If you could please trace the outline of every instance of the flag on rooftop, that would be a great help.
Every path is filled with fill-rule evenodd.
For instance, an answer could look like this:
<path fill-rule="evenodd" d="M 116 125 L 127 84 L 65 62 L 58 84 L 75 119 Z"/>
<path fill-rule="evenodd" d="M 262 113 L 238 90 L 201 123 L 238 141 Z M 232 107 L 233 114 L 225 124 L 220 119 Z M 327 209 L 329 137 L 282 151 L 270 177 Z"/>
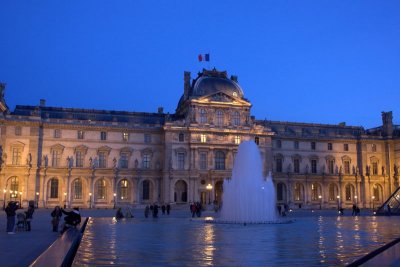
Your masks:
<path fill-rule="evenodd" d="M 208 54 L 199 54 L 198 57 L 199 62 L 206 61 L 210 61 L 210 55 Z"/>

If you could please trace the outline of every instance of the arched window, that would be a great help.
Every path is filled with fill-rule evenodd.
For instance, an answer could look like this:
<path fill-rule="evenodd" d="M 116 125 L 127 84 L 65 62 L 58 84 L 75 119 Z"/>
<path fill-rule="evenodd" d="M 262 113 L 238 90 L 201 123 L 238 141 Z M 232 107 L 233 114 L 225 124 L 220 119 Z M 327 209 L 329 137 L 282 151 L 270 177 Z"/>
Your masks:
<path fill-rule="evenodd" d="M 216 125 L 218 126 L 222 126 L 223 124 L 223 112 L 221 110 L 217 110 L 216 113 Z"/>
<path fill-rule="evenodd" d="M 277 201 L 285 201 L 286 199 L 286 187 L 284 183 L 278 183 L 277 186 Z"/>
<path fill-rule="evenodd" d="M 215 169 L 218 170 L 225 170 L 225 153 L 221 151 L 217 151 L 215 155 Z"/>
<path fill-rule="evenodd" d="M 234 113 L 233 111 L 232 117 L 232 121 L 233 125 L 237 126 L 240 125 L 240 116 L 239 112 L 235 111 Z"/>
<path fill-rule="evenodd" d="M 106 199 L 106 183 L 105 179 L 100 179 L 97 183 L 97 199 Z"/>
<path fill-rule="evenodd" d="M 354 186 L 350 184 L 347 184 L 345 188 L 345 197 L 346 201 L 353 201 L 354 195 Z"/>
<path fill-rule="evenodd" d="M 207 123 L 207 114 L 205 110 L 206 109 L 200 109 L 200 123 Z"/>
<path fill-rule="evenodd" d="M 128 198 L 128 180 L 126 179 L 124 179 L 120 181 L 120 199 L 123 200 L 125 199 L 126 201 Z"/>
<path fill-rule="evenodd" d="M 58 198 L 58 185 L 59 187 L 58 179 L 54 178 L 53 177 L 50 181 L 50 198 Z"/>
<path fill-rule="evenodd" d="M 303 199 L 303 190 L 302 190 L 303 188 L 301 184 L 300 183 L 296 183 L 294 186 L 294 200 L 297 201 L 302 201 Z"/>
<path fill-rule="evenodd" d="M 11 177 L 10 180 L 10 198 L 17 198 L 18 196 L 19 186 L 19 182 L 18 177 Z"/>
<path fill-rule="evenodd" d="M 329 185 L 329 189 L 328 187 L 329 193 L 329 201 L 336 201 L 338 194 L 339 196 L 338 191 L 338 189 L 336 185 L 332 183 L 330 184 Z"/>
<path fill-rule="evenodd" d="M 379 201 L 381 201 L 382 187 L 381 185 L 377 184 L 375 186 L 374 184 L 373 191 L 373 201 L 381 202 Z"/>
<path fill-rule="evenodd" d="M 319 200 L 320 191 L 319 189 L 319 185 L 316 183 L 312 183 L 311 186 L 311 199 L 312 201 L 316 201 Z"/>
<path fill-rule="evenodd" d="M 142 196 L 143 200 L 150 200 L 150 181 L 148 180 L 144 180 L 143 183 L 143 187 Z"/>
<path fill-rule="evenodd" d="M 76 199 L 82 199 L 82 180 L 79 178 L 75 180 L 73 184 L 73 190 L 74 190 L 73 194 L 73 198 Z"/>

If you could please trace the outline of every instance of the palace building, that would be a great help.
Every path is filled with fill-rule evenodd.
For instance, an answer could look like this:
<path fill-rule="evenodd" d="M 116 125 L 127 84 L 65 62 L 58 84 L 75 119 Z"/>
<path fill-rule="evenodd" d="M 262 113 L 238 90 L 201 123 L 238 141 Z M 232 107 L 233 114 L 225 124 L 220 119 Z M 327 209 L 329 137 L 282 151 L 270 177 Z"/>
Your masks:
<path fill-rule="evenodd" d="M 149 203 L 187 203 L 198 200 L 204 203 L 220 203 L 223 192 L 223 180 L 230 177 L 235 156 L 239 143 L 245 140 L 252 140 L 258 144 L 264 164 L 264 176 L 271 170 L 277 194 L 277 203 L 286 204 L 293 208 L 324 208 L 351 207 L 354 203 L 361 207 L 371 207 L 380 205 L 399 187 L 397 167 L 400 161 L 400 127 L 393 125 L 391 112 L 382 112 L 382 126 L 370 129 L 342 124 L 336 125 L 259 120 L 251 115 L 252 104 L 245 96 L 236 76 L 229 77 L 225 71 L 204 70 L 193 79 L 188 71 L 184 73 L 183 93 L 174 114 L 164 113 L 162 107 L 155 113 L 111 111 L 54 107 L 48 107 L 43 99 L 38 106 L 25 106 L 17 105 L 13 111 L 8 108 L 4 98 L 5 84 L 0 84 L 1 157 L 0 184 L 0 203 L 4 204 L 11 200 L 20 201 L 25 208 L 29 200 L 35 200 L 39 207 L 52 207 L 57 205 L 71 207 L 110 208 L 123 205 L 141 205 Z"/>

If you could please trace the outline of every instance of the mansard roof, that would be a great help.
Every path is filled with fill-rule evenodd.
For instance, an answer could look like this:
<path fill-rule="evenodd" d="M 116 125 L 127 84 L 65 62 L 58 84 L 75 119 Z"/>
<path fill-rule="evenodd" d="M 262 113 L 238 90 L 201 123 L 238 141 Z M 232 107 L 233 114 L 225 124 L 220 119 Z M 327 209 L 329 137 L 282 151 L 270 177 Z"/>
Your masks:
<path fill-rule="evenodd" d="M 27 106 L 17 105 L 15 109 L 11 114 L 17 116 L 39 116 L 43 119 L 67 119 L 91 121 L 121 122 L 152 124 L 164 124 L 166 117 L 171 116 L 164 113 L 129 112 L 123 111 L 101 110 L 71 108 L 51 107 Z"/>

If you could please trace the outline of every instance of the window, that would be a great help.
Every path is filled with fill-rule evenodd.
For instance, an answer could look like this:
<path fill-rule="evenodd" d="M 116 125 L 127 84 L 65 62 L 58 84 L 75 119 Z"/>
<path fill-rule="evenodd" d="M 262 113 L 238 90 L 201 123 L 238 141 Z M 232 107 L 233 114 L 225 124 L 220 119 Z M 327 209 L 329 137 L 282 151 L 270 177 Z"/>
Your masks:
<path fill-rule="evenodd" d="M 278 183 L 277 186 L 277 200 L 280 201 L 284 201 L 284 194 L 286 190 L 285 185 L 282 183 Z"/>
<path fill-rule="evenodd" d="M 107 159 L 106 152 L 100 151 L 99 153 L 98 151 L 99 161 L 99 168 L 106 168 L 107 166 Z"/>
<path fill-rule="evenodd" d="M 316 143 L 315 142 L 311 142 L 311 150 L 316 150 Z"/>
<path fill-rule="evenodd" d="M 54 132 L 54 138 L 61 138 L 61 130 L 59 129 L 55 129 Z"/>
<path fill-rule="evenodd" d="M 319 199 L 318 188 L 318 184 L 314 183 L 312 183 L 311 186 L 311 200 L 313 201 L 317 201 Z"/>
<path fill-rule="evenodd" d="M 348 144 L 344 144 L 344 151 L 349 151 L 349 145 Z"/>
<path fill-rule="evenodd" d="M 240 144 L 241 140 L 240 136 L 235 136 L 235 144 L 239 145 Z"/>
<path fill-rule="evenodd" d="M 200 109 L 200 123 L 205 124 L 203 123 L 207 123 L 207 115 L 205 109 Z"/>
<path fill-rule="evenodd" d="M 97 199 L 106 199 L 106 183 L 105 179 L 100 179 L 97 183 Z"/>
<path fill-rule="evenodd" d="M 128 141 L 129 139 L 129 133 L 128 132 L 124 132 L 123 131 L 122 136 L 123 141 Z"/>
<path fill-rule="evenodd" d="M 58 198 L 58 179 L 54 178 L 53 177 L 50 181 L 50 198 Z"/>
<path fill-rule="evenodd" d="M 10 198 L 17 198 L 19 194 L 15 193 L 19 191 L 19 182 L 18 177 L 14 177 L 10 178 L 10 191 L 11 189 L 12 193 L 10 193 Z"/>
<path fill-rule="evenodd" d="M 80 130 L 78 130 L 77 133 L 77 138 L 80 139 L 84 139 L 84 131 Z"/>
<path fill-rule="evenodd" d="M 218 126 L 222 126 L 223 124 L 223 112 L 221 110 L 217 110 L 216 113 L 216 125 Z"/>
<path fill-rule="evenodd" d="M 237 126 L 240 125 L 240 116 L 239 112 L 235 111 L 234 113 L 233 111 L 232 118 L 233 125 Z"/>
<path fill-rule="evenodd" d="M 311 173 L 315 174 L 316 172 L 317 174 L 317 160 L 313 159 L 312 161 L 311 159 Z"/>
<path fill-rule="evenodd" d="M 83 167 L 84 163 L 84 155 L 82 151 L 76 151 L 76 167 Z"/>
<path fill-rule="evenodd" d="M 215 155 L 215 169 L 218 170 L 225 170 L 225 153 L 221 151 L 217 151 Z"/>
<path fill-rule="evenodd" d="M 327 145 L 327 149 L 331 151 L 333 148 L 332 143 L 328 143 Z"/>
<path fill-rule="evenodd" d="M 128 199 L 128 181 L 127 179 L 123 179 L 122 181 L 121 179 L 120 186 L 120 196 L 121 200 Z"/>
<path fill-rule="evenodd" d="M 79 178 L 75 180 L 73 186 L 74 193 L 73 198 L 76 199 L 82 199 L 82 180 Z"/>
<path fill-rule="evenodd" d="M 123 168 L 128 168 L 128 160 L 129 156 L 128 153 L 121 153 L 120 163 L 120 167 Z"/>
<path fill-rule="evenodd" d="M 372 144 L 371 147 L 372 152 L 376 152 L 377 151 L 377 147 L 376 144 Z"/>
<path fill-rule="evenodd" d="M 276 161 L 276 172 L 280 172 L 278 173 L 282 172 L 282 158 L 277 158 Z"/>
<path fill-rule="evenodd" d="M 200 169 L 202 170 L 206 170 L 207 168 L 207 153 L 205 152 L 201 152 L 200 155 Z"/>
<path fill-rule="evenodd" d="M 344 173 L 346 174 L 350 174 L 350 161 L 346 161 L 342 162 L 344 163 Z"/>
<path fill-rule="evenodd" d="M 302 199 L 302 185 L 298 183 L 296 183 L 294 187 L 294 200 L 297 201 L 301 201 Z"/>
<path fill-rule="evenodd" d="M 282 143 L 281 140 L 276 140 L 276 146 L 277 148 L 281 148 L 282 147 Z"/>
<path fill-rule="evenodd" d="M 206 143 L 207 142 L 207 138 L 206 134 L 201 134 L 200 138 L 201 136 L 201 143 Z"/>
<path fill-rule="evenodd" d="M 177 154 L 178 162 L 178 169 L 180 170 L 184 170 L 185 164 L 185 154 L 183 153 L 179 153 Z"/>
<path fill-rule="evenodd" d="M 147 143 L 151 143 L 151 135 L 149 134 L 144 134 L 144 142 Z"/>
<path fill-rule="evenodd" d="M 255 139 L 254 140 L 257 145 L 259 145 L 259 137 L 255 137 Z"/>
<path fill-rule="evenodd" d="M 329 201 L 335 201 L 337 197 L 336 198 L 337 194 L 337 190 L 338 191 L 336 186 L 334 185 L 336 184 L 330 184 L 329 187 L 329 197 L 328 195 Z"/>
<path fill-rule="evenodd" d="M 354 188 L 351 184 L 347 184 L 345 188 L 345 197 L 346 201 L 352 201 L 354 194 Z"/>
<path fill-rule="evenodd" d="M 17 148 L 16 147 L 12 148 L 12 164 L 15 165 L 20 165 L 21 163 L 21 153 L 22 149 L 21 148 Z"/>
<path fill-rule="evenodd" d="M 15 126 L 15 134 L 16 136 L 20 136 L 21 134 L 21 127 L 19 126 Z"/>
<path fill-rule="evenodd" d="M 52 167 L 59 167 L 59 166 L 61 159 L 61 151 L 59 150 L 52 150 Z"/>
<path fill-rule="evenodd" d="M 373 201 L 378 201 L 379 203 L 380 199 L 381 186 L 378 184 L 374 186 L 373 189 Z"/>
<path fill-rule="evenodd" d="M 378 163 L 377 162 L 373 162 L 372 165 L 372 174 L 374 175 L 378 175 Z"/>
<path fill-rule="evenodd" d="M 100 139 L 103 140 L 107 140 L 107 133 L 103 131 L 101 132 L 100 133 Z"/>
<path fill-rule="evenodd" d="M 294 173 L 300 173 L 300 160 L 297 158 L 295 158 L 293 162 L 294 164 Z"/>
<path fill-rule="evenodd" d="M 144 154 L 143 157 L 143 168 L 145 169 L 149 169 L 150 167 L 150 155 L 148 154 Z"/>
<path fill-rule="evenodd" d="M 332 159 L 330 160 L 328 160 L 328 173 L 330 174 L 334 174 L 334 169 L 335 163 L 334 165 L 335 161 Z"/>
<path fill-rule="evenodd" d="M 299 149 L 299 141 L 294 141 L 294 149 Z"/>
<path fill-rule="evenodd" d="M 184 142 L 184 135 L 185 134 L 181 133 L 179 135 L 179 142 Z"/>
<path fill-rule="evenodd" d="M 145 180 L 144 182 L 143 180 L 143 187 L 142 196 L 143 200 L 150 200 L 150 184 L 149 180 Z"/>

